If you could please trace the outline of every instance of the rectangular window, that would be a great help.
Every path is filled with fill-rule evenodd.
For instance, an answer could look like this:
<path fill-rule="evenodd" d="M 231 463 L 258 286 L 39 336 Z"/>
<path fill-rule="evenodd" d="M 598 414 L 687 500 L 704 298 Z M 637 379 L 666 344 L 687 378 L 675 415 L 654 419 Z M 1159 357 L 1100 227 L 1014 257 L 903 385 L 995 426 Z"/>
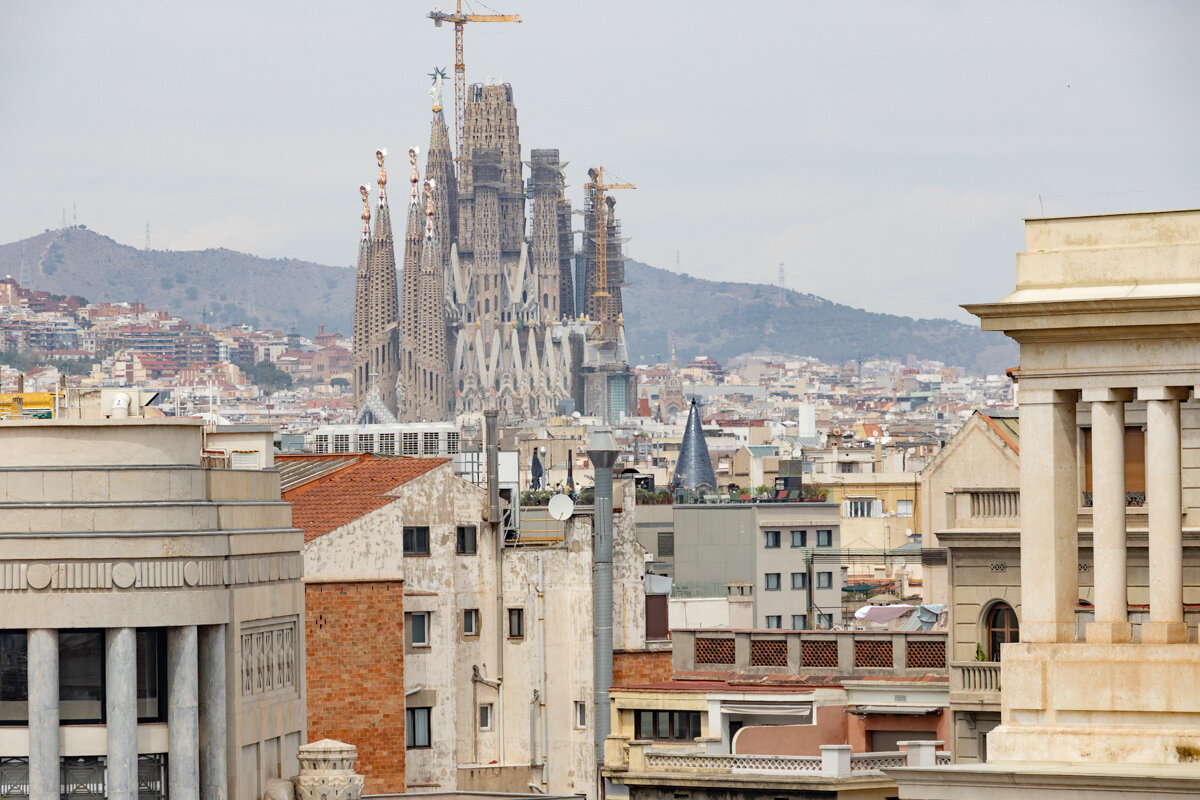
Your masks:
<path fill-rule="evenodd" d="M 103 630 L 59 630 L 59 711 L 62 724 L 104 723 L 104 673 L 105 635 Z"/>
<path fill-rule="evenodd" d="M 315 452 L 319 454 L 325 454 L 329 452 L 329 435 L 317 435 L 315 438 Z"/>
<path fill-rule="evenodd" d="M 766 618 L 766 628 L 771 629 L 778 629 L 782 628 L 782 615 L 768 615 Z"/>
<path fill-rule="evenodd" d="M 791 625 L 793 630 L 805 630 L 808 628 L 807 621 L 807 614 L 793 614 L 791 617 Z"/>
<path fill-rule="evenodd" d="M 817 572 L 817 588 L 821 589 L 826 588 L 832 588 L 832 572 Z"/>
<path fill-rule="evenodd" d="M 476 531 L 476 526 L 457 526 L 456 533 L 456 550 L 457 554 L 476 554 L 477 550 Z"/>
<path fill-rule="evenodd" d="M 25 725 L 28 720 L 28 680 L 27 675 L 28 649 L 27 632 L 23 630 L 0 631 L 0 725 L 18 724 Z"/>
<path fill-rule="evenodd" d="M 395 455 L 395 434 L 391 433 L 381 433 L 379 436 L 379 453 L 386 455 Z"/>
<path fill-rule="evenodd" d="M 508 636 L 511 638 L 524 638 L 524 608 L 508 608 Z"/>
<path fill-rule="evenodd" d="M 781 589 L 781 573 L 766 573 L 764 577 L 764 589 L 770 591 L 776 591 Z"/>
<path fill-rule="evenodd" d="M 460 439 L 460 435 L 458 431 L 451 431 L 446 433 L 447 454 L 451 454 L 451 455 L 459 453 Z"/>
<path fill-rule="evenodd" d="M 419 440 L 418 433 L 414 432 L 404 432 L 402 435 L 402 455 L 417 455 L 419 451 Z"/>
<path fill-rule="evenodd" d="M 803 572 L 793 572 L 791 575 L 791 588 L 794 590 L 803 590 L 807 588 L 807 574 Z"/>
<path fill-rule="evenodd" d="M 832 547 L 832 530 L 817 530 L 817 547 Z"/>
<path fill-rule="evenodd" d="M 851 474 L 855 472 L 855 466 L 854 462 L 839 462 L 839 474 Z"/>
<path fill-rule="evenodd" d="M 479 635 L 479 609 L 465 609 L 463 612 L 463 632 L 464 636 L 475 636 Z"/>
<path fill-rule="evenodd" d="M 414 612 L 407 615 L 409 619 L 409 629 L 411 636 L 411 645 L 414 647 L 430 647 L 429 614 L 426 612 Z"/>
<path fill-rule="evenodd" d="M 166 720 L 166 647 L 167 633 L 165 628 L 145 628 L 136 630 L 136 667 L 138 722 L 160 722 Z"/>
<path fill-rule="evenodd" d="M 335 434 L 333 437 L 333 453 L 347 453 L 350 449 L 350 438 L 349 434 Z"/>
<path fill-rule="evenodd" d="M 403 531 L 403 551 L 405 555 L 429 555 L 429 526 L 404 526 Z"/>
<path fill-rule="evenodd" d="M 856 518 L 863 517 L 877 517 L 882 516 L 882 503 L 877 499 L 871 498 L 869 499 L 861 499 L 849 500 L 845 502 L 844 516 Z"/>
<path fill-rule="evenodd" d="M 576 701 L 574 705 L 575 707 L 575 727 L 581 729 L 586 728 L 587 720 L 587 703 L 580 701 Z"/>
<path fill-rule="evenodd" d="M 819 628 L 828 630 L 833 628 L 833 618 L 832 614 L 818 614 L 819 622 Z"/>
<path fill-rule="evenodd" d="M 807 531 L 803 530 L 794 530 L 790 532 L 791 538 L 791 546 L 794 548 L 807 546 Z"/>
<path fill-rule="evenodd" d="M 908 517 L 913 517 L 913 500 L 909 499 L 897 500 L 897 507 L 896 512 L 897 516 Z"/>
<path fill-rule="evenodd" d="M 423 453 L 426 455 L 436 455 L 439 450 L 439 436 L 437 432 L 425 432 L 423 435 Z"/>
<path fill-rule="evenodd" d="M 431 707 L 408 707 L 406 711 L 406 748 L 427 748 L 431 746 Z"/>
<path fill-rule="evenodd" d="M 491 730 L 492 726 L 492 704 L 481 704 L 479 707 L 479 729 L 484 731 Z"/>
<path fill-rule="evenodd" d="M 357 452 L 368 453 L 374 452 L 375 435 L 359 433 L 357 436 Z"/>
<path fill-rule="evenodd" d="M 764 531 L 764 548 L 779 548 L 781 545 L 781 532 L 776 530 Z"/>
<path fill-rule="evenodd" d="M 702 735 L 701 728 L 701 712 L 694 711 L 635 710 L 635 738 L 665 741 L 686 741 L 691 742 Z"/>

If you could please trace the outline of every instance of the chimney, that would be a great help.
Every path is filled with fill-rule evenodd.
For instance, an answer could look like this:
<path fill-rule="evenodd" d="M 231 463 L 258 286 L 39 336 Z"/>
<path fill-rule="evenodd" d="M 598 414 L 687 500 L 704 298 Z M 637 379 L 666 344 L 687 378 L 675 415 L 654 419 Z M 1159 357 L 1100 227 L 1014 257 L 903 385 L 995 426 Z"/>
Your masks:
<path fill-rule="evenodd" d="M 613 681 L 612 617 L 613 611 L 612 553 L 613 547 L 613 469 L 618 453 L 615 441 L 609 429 L 598 429 L 593 432 L 588 448 L 588 456 L 594 468 L 595 484 L 594 492 L 593 555 L 593 630 L 595 750 L 597 767 L 604 764 L 604 744 L 610 730 L 609 689 Z"/>

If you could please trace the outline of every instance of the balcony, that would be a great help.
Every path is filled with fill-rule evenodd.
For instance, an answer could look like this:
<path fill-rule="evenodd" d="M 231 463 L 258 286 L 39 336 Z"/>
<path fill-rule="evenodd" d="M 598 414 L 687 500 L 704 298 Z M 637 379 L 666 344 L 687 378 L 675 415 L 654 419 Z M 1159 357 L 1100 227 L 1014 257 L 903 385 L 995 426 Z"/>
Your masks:
<path fill-rule="evenodd" d="M 603 773 L 607 778 L 631 788 L 630 798 L 658 796 L 641 792 L 666 785 L 708 790 L 709 794 L 726 793 L 732 789 L 751 791 L 835 793 L 851 789 L 863 792 L 863 796 L 894 796 L 895 784 L 883 770 L 905 767 L 935 767 L 951 763 L 950 753 L 940 749 L 942 741 L 921 741 L 901 742 L 902 751 L 853 753 L 849 745 L 822 745 L 820 756 L 734 755 L 708 753 L 699 748 L 694 752 L 655 751 L 649 741 L 629 741 L 625 760 L 607 758 Z M 611 736 L 605 751 L 612 750 L 613 740 Z"/>
<path fill-rule="evenodd" d="M 999 710 L 1001 685 L 1000 662 L 974 661 L 950 663 L 950 701 L 952 706 L 967 706 L 982 710 Z"/>
<path fill-rule="evenodd" d="M 909 677 L 947 674 L 946 633 L 930 631 L 809 631 L 774 630 L 679 629 L 672 631 L 674 667 L 675 672 L 710 671 L 758 675 L 801 674 L 819 676 L 827 675 L 848 677 L 889 676 Z"/>
<path fill-rule="evenodd" d="M 1020 491 L 1015 488 L 959 488 L 947 493 L 947 518 L 952 521 L 952 528 L 1015 528 L 1019 527 L 1020 509 Z"/>

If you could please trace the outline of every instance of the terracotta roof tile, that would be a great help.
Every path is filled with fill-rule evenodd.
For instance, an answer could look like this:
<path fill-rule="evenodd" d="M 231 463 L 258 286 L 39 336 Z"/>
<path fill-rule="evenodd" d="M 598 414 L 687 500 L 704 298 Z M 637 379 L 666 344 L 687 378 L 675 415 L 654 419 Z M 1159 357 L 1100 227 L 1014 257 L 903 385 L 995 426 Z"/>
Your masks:
<path fill-rule="evenodd" d="M 320 476 L 284 492 L 283 499 L 293 504 L 293 525 L 303 530 L 306 543 L 390 503 L 397 498 L 387 496 L 388 492 L 448 462 L 448 459 L 426 458 L 382 457 L 365 455 L 334 472 Z M 288 456 L 276 456 L 278 461 Z"/>

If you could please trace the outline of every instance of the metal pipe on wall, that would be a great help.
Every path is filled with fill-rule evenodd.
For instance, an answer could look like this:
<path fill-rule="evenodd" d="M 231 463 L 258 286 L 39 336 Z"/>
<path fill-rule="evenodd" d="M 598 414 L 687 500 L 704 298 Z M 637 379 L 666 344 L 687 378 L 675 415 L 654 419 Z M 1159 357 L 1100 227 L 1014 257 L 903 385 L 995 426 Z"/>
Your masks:
<path fill-rule="evenodd" d="M 495 598 L 497 687 L 497 706 L 498 760 L 500 765 L 505 765 L 504 693 L 503 689 L 504 671 L 504 629 L 505 625 L 503 595 L 503 563 L 504 533 L 500 518 L 498 464 L 499 443 L 498 430 L 498 410 L 492 409 L 484 411 L 487 464 L 487 477 L 489 500 L 489 521 L 494 535 Z"/>
<path fill-rule="evenodd" d="M 609 690 L 612 684 L 613 666 L 613 641 L 612 636 L 613 600 L 612 560 L 613 544 L 613 469 L 618 453 L 614 437 L 609 429 L 598 429 L 592 433 L 588 448 L 588 454 L 594 469 L 593 578 L 593 621 L 594 743 L 597 768 L 604 764 L 604 743 L 610 731 Z"/>
<path fill-rule="evenodd" d="M 545 608 L 546 610 L 543 554 L 538 552 L 538 582 L 537 589 L 539 606 L 538 611 L 539 635 L 539 670 L 540 688 L 539 697 L 541 752 L 540 764 L 541 768 L 541 793 L 548 793 L 548 748 L 546 696 L 547 688 L 546 683 Z"/>

